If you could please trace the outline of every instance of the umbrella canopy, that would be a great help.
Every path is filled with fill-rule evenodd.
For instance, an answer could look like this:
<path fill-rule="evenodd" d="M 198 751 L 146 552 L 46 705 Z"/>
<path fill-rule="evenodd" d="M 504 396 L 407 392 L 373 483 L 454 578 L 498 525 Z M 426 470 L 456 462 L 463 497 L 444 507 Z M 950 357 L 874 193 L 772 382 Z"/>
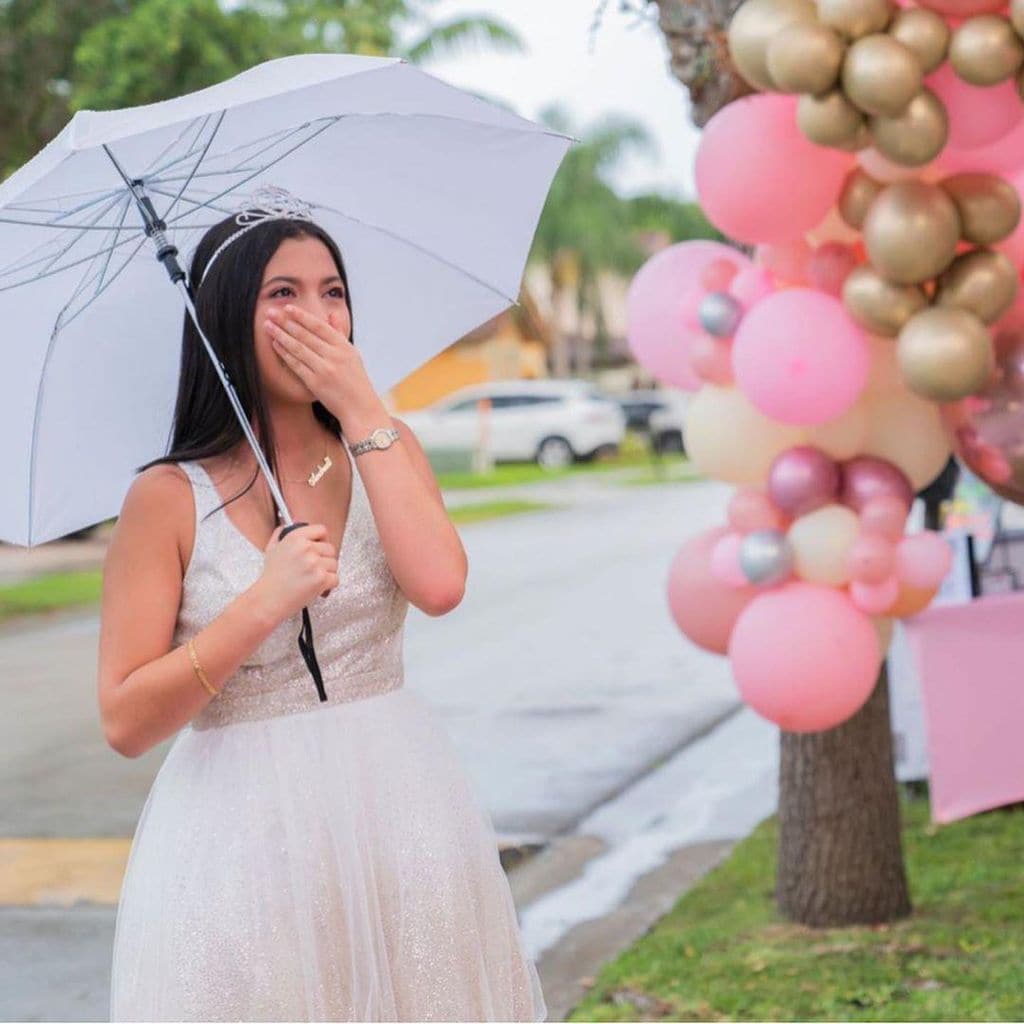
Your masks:
<path fill-rule="evenodd" d="M 238 209 L 240 200 L 262 186 L 282 187 L 310 205 L 312 217 L 336 239 L 345 257 L 362 360 L 377 391 L 385 391 L 453 341 L 516 302 L 524 266 L 549 185 L 572 139 L 443 82 L 401 60 L 330 54 L 306 54 L 269 61 L 217 85 L 171 100 L 109 112 L 80 111 L 43 150 L 0 185 L 0 320 L 6 337 L 0 391 L 0 540 L 31 547 L 117 514 L 136 467 L 168 451 L 179 370 L 183 300 L 155 255 L 136 196 L 144 191 L 186 264 L 205 230 Z"/>

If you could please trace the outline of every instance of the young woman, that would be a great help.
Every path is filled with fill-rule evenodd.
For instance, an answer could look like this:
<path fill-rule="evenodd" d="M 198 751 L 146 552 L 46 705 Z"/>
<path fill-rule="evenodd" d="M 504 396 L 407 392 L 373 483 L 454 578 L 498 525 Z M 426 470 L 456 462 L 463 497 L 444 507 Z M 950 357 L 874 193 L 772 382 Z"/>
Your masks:
<path fill-rule="evenodd" d="M 111 1020 L 544 1020 L 546 1010 L 535 966 L 525 952 L 491 821 L 434 711 L 403 684 L 403 628 L 409 602 L 437 617 L 460 603 L 467 571 L 466 557 L 424 453 L 404 422 L 388 417 L 352 342 L 352 310 L 345 267 L 333 239 L 305 217 L 252 210 L 211 227 L 195 252 L 190 270 L 199 318 L 232 382 L 295 520 L 308 523 L 283 537 L 269 489 L 194 326 L 185 318 L 180 379 L 170 454 L 143 467 L 127 492 L 104 567 L 98 702 L 108 743 L 130 758 L 177 734 L 145 803 L 131 849 L 117 916 L 111 982 Z M 322 704 L 297 642 L 307 606 L 328 701 Z M 360 446 L 378 427 L 398 431 L 389 447 Z"/>

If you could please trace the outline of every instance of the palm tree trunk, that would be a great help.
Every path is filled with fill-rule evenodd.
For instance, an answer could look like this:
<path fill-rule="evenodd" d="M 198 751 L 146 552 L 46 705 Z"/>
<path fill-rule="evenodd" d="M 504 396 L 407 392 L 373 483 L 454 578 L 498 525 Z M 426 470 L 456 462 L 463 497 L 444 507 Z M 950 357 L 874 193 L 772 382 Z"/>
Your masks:
<path fill-rule="evenodd" d="M 781 733 L 779 847 L 776 899 L 780 912 L 793 921 L 812 926 L 834 926 L 892 921 L 910 914 L 911 905 L 902 852 L 898 795 L 894 771 L 887 674 L 884 664 L 872 696 L 856 715 L 836 728 L 813 734 Z"/>
<path fill-rule="evenodd" d="M 691 115 L 697 127 L 703 127 L 716 112 L 733 100 L 751 92 L 751 88 L 737 73 L 729 55 L 727 43 L 727 30 L 732 17 L 742 0 L 648 0 L 657 3 L 659 11 L 659 24 L 669 48 L 671 72 L 688 90 L 692 104 Z"/>

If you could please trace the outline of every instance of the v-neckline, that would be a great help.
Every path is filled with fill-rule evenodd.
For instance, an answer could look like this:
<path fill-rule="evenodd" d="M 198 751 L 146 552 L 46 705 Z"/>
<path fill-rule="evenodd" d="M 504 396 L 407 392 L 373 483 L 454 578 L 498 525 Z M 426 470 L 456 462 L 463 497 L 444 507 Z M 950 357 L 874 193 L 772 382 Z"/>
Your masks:
<path fill-rule="evenodd" d="M 355 492 L 359 475 L 354 462 L 354 458 L 346 443 L 341 441 L 350 465 L 351 473 L 350 491 L 342 535 L 338 548 L 337 562 L 340 567 L 345 548 L 345 544 L 349 534 L 352 516 L 355 505 Z M 221 509 L 230 529 L 238 536 L 251 551 L 258 555 L 261 559 L 265 557 L 265 550 L 259 547 L 239 528 L 230 515 L 218 488 L 205 468 L 197 459 L 193 464 L 198 467 L 219 499 L 220 504 L 225 505 Z M 193 544 L 197 543 L 199 538 L 195 538 Z"/>

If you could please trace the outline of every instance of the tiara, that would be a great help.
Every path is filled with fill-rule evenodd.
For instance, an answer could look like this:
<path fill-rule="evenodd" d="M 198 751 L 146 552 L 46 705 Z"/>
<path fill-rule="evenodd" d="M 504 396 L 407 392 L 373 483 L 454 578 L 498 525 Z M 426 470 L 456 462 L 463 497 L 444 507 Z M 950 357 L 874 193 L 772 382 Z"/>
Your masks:
<path fill-rule="evenodd" d="M 277 219 L 298 219 L 312 222 L 312 204 L 301 199 L 285 189 L 275 185 L 264 185 L 253 191 L 245 204 L 237 210 L 234 219 L 241 229 L 233 232 L 221 243 L 207 262 L 199 281 L 200 286 L 214 262 L 225 248 L 247 231 L 265 221 Z"/>

